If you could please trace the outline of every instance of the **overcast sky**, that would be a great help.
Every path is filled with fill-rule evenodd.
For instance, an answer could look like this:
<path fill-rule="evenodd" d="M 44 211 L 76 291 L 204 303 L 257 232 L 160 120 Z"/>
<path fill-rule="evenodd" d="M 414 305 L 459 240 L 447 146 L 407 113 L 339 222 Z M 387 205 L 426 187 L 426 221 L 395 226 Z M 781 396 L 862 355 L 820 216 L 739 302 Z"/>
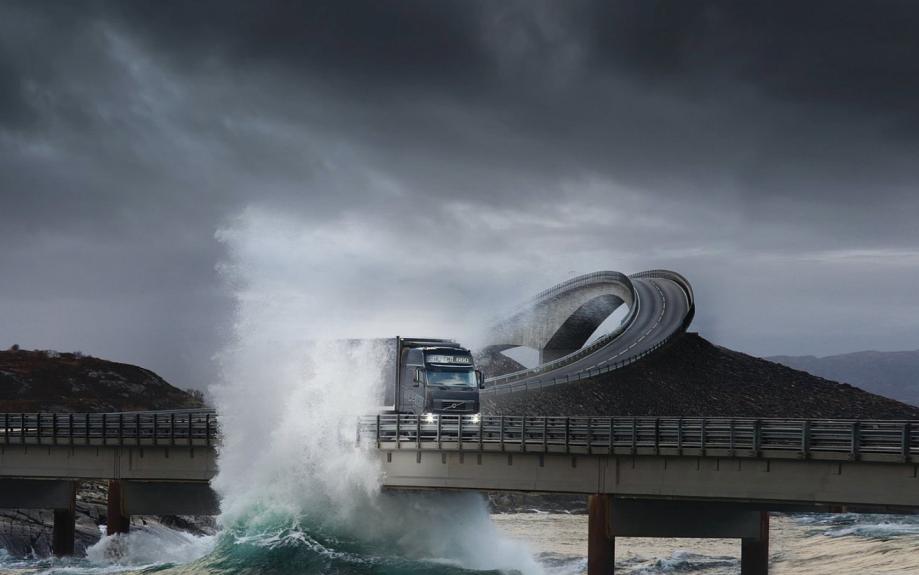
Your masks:
<path fill-rule="evenodd" d="M 415 300 L 429 315 L 439 301 L 458 310 L 435 314 L 437 334 L 452 334 L 451 317 L 482 318 L 571 275 L 604 269 L 632 272 L 659 267 L 675 269 L 693 281 L 699 303 L 694 328 L 716 343 L 758 355 L 919 349 L 919 5 L 912 1 L 742 2 L 282 2 L 40 2 L 4 0 L 0 9 L 0 345 L 75 350 L 150 367 L 181 387 L 204 387 L 214 376 L 214 354 L 227 344 L 239 294 L 268 289 L 271 299 L 308 296 L 319 307 L 338 310 L 346 296 L 363 315 L 392 304 L 408 315 Z M 375 325 L 404 328 L 382 314 Z"/>

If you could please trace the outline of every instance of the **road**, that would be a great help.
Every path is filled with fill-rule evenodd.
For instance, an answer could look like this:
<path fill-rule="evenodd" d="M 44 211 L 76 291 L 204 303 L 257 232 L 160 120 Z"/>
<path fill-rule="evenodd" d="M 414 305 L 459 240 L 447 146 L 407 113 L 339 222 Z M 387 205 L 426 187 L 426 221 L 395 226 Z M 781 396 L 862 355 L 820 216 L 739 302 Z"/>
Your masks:
<path fill-rule="evenodd" d="M 511 379 L 497 378 L 491 380 L 497 386 L 512 385 L 516 388 L 523 383 L 531 383 L 576 376 L 592 370 L 614 368 L 620 363 L 632 360 L 651 350 L 685 327 L 684 323 L 691 310 L 692 304 L 684 289 L 674 280 L 661 277 L 638 277 L 632 276 L 638 310 L 634 319 L 624 331 L 594 352 L 573 361 L 560 361 L 558 367 L 548 369 L 544 367 Z"/>

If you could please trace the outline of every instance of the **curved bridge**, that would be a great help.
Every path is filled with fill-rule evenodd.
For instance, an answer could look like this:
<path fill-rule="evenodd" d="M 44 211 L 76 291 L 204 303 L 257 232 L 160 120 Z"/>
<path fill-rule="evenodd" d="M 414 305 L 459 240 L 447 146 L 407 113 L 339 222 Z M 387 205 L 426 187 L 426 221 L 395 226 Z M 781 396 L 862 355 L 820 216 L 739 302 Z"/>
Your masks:
<path fill-rule="evenodd" d="M 519 346 L 532 347 L 540 351 L 540 365 L 534 368 L 488 379 L 488 393 L 504 393 L 530 387 L 570 381 L 613 370 L 638 360 L 662 346 L 688 327 L 694 315 L 694 295 L 690 283 L 680 274 L 667 270 L 650 270 L 628 276 L 615 271 L 602 271 L 580 276 L 561 283 L 537 295 L 492 327 L 486 351 L 500 351 Z M 585 347 L 585 343 L 598 327 L 621 305 L 628 305 L 629 311 L 618 328 Z"/>

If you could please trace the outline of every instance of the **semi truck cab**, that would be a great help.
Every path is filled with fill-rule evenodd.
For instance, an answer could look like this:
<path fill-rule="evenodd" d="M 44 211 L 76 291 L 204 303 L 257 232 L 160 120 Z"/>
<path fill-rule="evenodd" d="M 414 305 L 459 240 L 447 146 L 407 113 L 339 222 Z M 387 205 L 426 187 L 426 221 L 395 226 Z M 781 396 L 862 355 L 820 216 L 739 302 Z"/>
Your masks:
<path fill-rule="evenodd" d="M 469 350 L 450 340 L 396 338 L 398 357 L 396 378 L 397 404 L 396 411 L 401 413 L 424 414 L 479 414 L 479 390 L 484 387 L 484 379 L 481 372 L 475 368 L 472 355 Z"/>

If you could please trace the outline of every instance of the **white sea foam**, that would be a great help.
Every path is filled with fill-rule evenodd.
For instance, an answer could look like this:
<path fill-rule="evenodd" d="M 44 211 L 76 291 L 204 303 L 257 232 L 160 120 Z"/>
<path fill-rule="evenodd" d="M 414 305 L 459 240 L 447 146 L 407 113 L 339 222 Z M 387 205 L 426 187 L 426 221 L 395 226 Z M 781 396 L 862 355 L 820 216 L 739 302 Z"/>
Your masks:
<path fill-rule="evenodd" d="M 516 570 L 535 574 L 542 570 L 525 545 L 502 536 L 491 520 L 482 497 L 474 494 L 386 495 L 380 493 L 381 469 L 374 456 L 356 446 L 356 417 L 373 412 L 378 404 L 384 347 L 370 340 L 355 344 L 341 339 L 402 335 L 455 335 L 470 314 L 445 313 L 459 323 L 425 321 L 438 316 L 435 302 L 415 295 L 426 290 L 450 289 L 436 285 L 437 273 L 427 273 L 430 283 L 413 292 L 409 283 L 396 300 L 375 296 L 376 287 L 398 279 L 350 270 L 346 260 L 359 251 L 363 262 L 381 248 L 372 241 L 356 241 L 350 236 L 299 228 L 296 222 L 250 211 L 219 234 L 230 255 L 222 270 L 236 294 L 237 314 L 231 343 L 219 357 L 224 378 L 212 391 L 220 417 L 223 441 L 215 486 L 222 498 L 221 525 L 237 533 L 237 542 L 262 546 L 304 545 L 326 555 L 342 552 L 322 538 L 329 533 L 348 538 L 395 557 L 444 562 L 467 568 Z M 389 261 L 397 268 L 400 260 Z"/>

